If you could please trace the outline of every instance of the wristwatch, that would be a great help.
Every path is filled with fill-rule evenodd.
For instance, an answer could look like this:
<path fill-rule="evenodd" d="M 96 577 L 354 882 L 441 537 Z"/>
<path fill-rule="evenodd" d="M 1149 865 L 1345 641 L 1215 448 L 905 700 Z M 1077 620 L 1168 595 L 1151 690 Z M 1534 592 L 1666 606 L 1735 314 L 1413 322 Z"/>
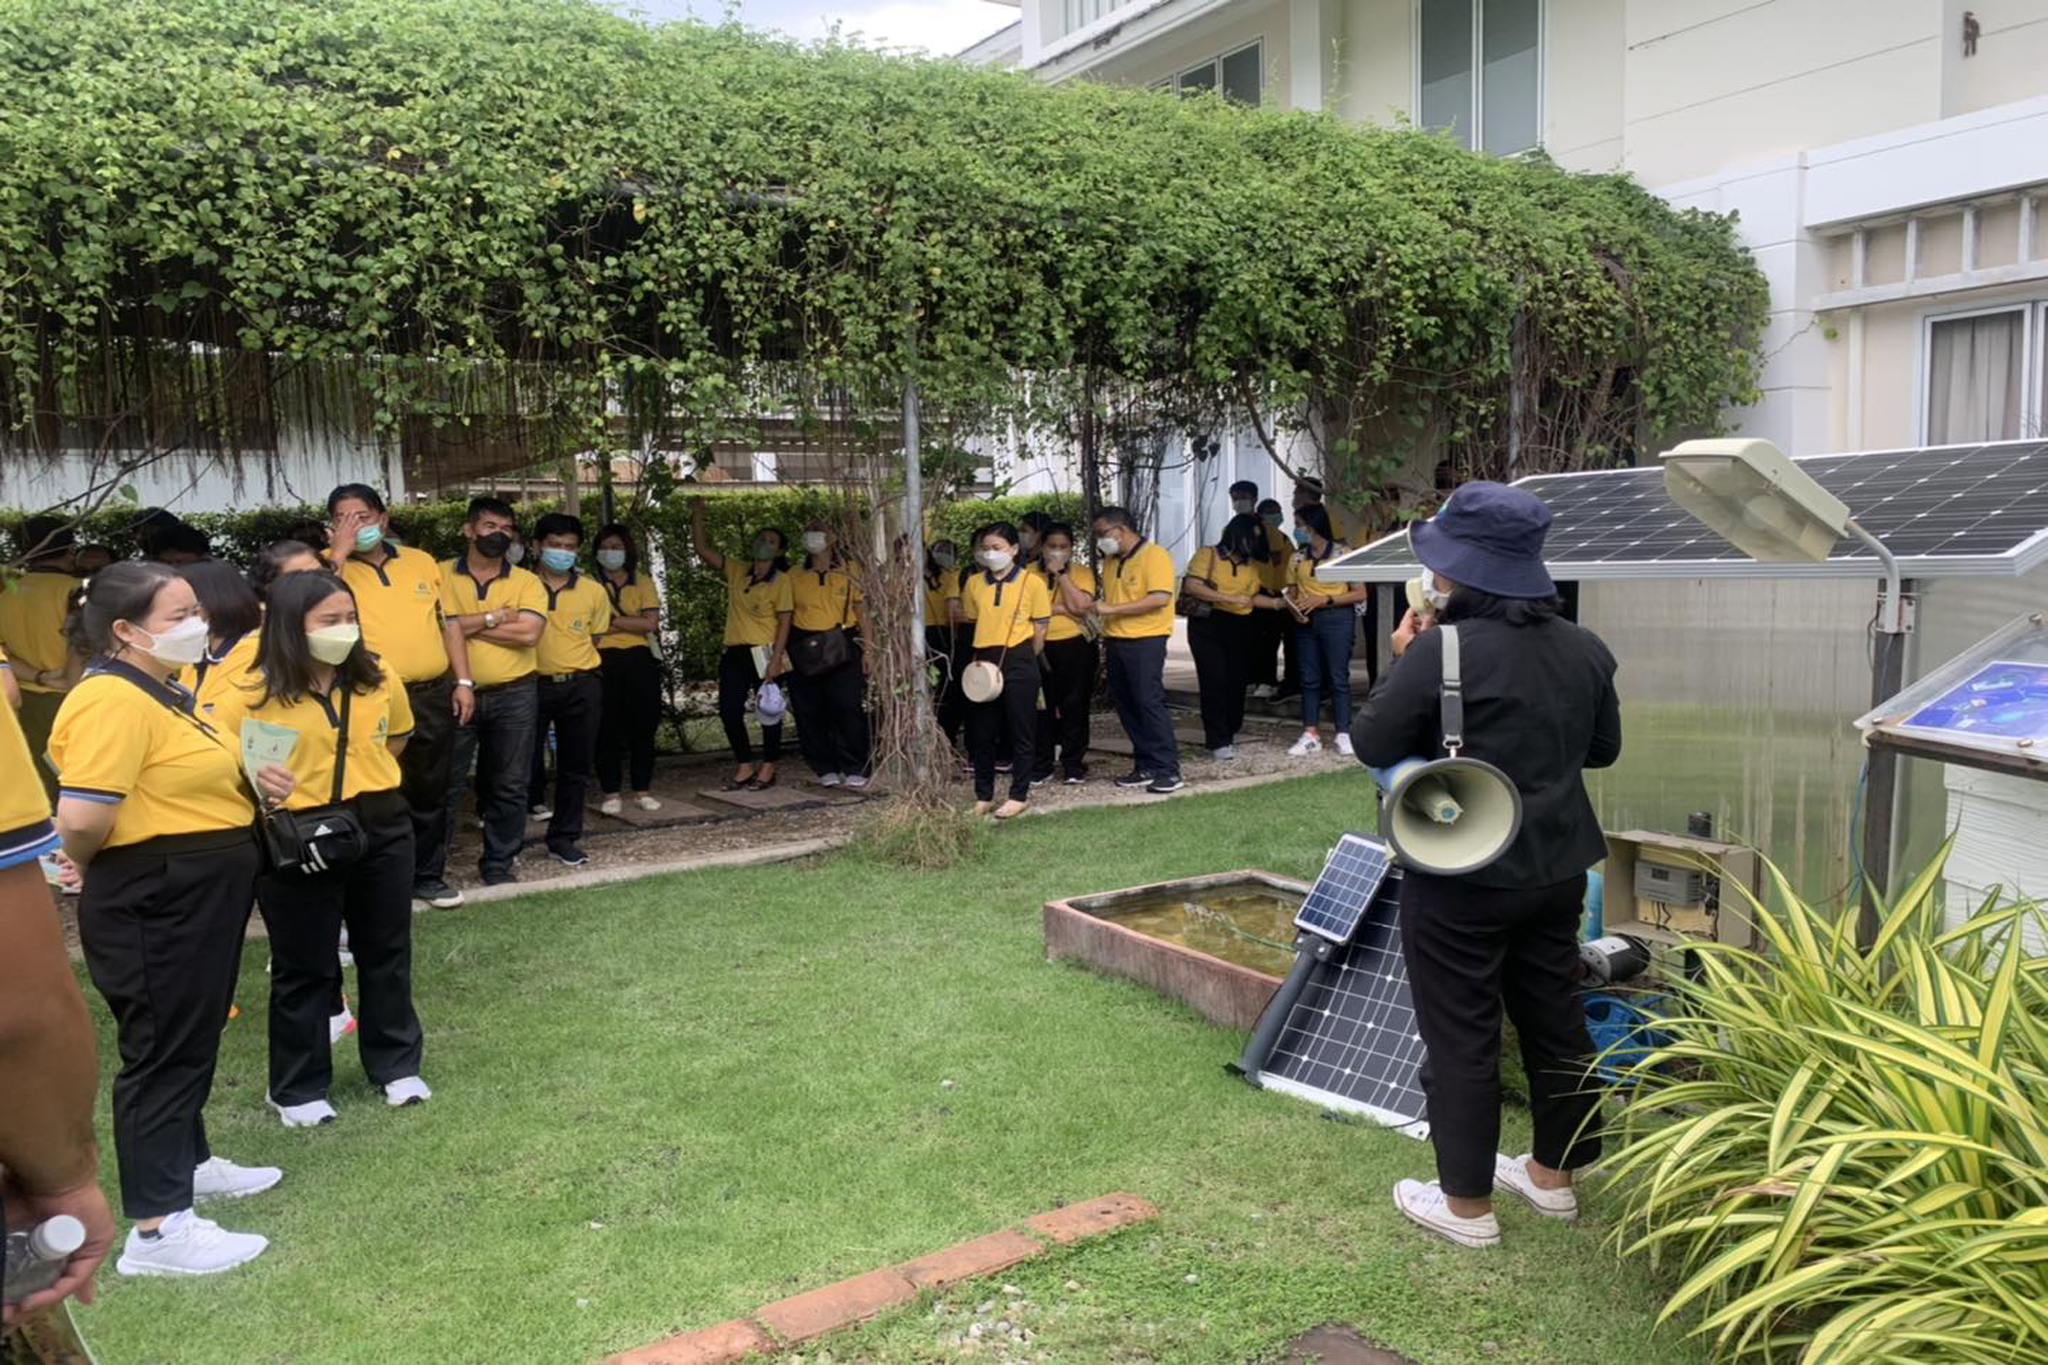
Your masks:
<path fill-rule="evenodd" d="M 493 611 L 486 611 L 483 615 L 484 625 L 486 629 L 494 629 L 498 623 L 498 619 L 497 614 Z"/>
<path fill-rule="evenodd" d="M 474 689 L 474 683 L 472 679 L 464 678 L 459 678 L 454 681 L 453 685 L 457 687 L 462 687 Z"/>

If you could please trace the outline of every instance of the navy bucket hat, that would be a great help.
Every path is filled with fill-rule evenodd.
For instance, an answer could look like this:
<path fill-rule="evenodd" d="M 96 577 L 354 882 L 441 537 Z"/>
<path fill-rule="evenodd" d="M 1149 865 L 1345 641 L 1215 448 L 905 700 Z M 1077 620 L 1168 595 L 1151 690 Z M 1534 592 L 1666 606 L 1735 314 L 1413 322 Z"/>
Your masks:
<path fill-rule="evenodd" d="M 1538 599 L 1556 596 L 1556 588 L 1542 561 L 1543 545 L 1554 515 L 1545 503 L 1525 490 L 1491 481 L 1474 481 L 1458 487 L 1433 519 L 1412 524 L 1408 534 L 1414 555 L 1424 566 L 1457 584 L 1505 598 Z"/>

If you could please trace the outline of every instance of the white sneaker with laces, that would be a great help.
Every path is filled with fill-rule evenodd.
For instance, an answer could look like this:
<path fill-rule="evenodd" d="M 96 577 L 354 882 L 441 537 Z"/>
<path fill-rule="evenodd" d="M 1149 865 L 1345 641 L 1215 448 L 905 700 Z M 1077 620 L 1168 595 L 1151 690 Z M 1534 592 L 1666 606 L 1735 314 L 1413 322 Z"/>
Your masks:
<path fill-rule="evenodd" d="M 275 1186 L 282 1178 L 281 1169 L 274 1167 L 243 1167 L 216 1155 L 195 1167 L 193 1186 L 195 1200 L 222 1198 L 237 1198 L 262 1192 Z"/>
<path fill-rule="evenodd" d="M 621 798 L 616 795 L 609 795 L 604 797 L 600 804 L 599 809 L 602 814 L 609 816 L 616 816 L 622 814 L 623 806 Z"/>
<path fill-rule="evenodd" d="M 1466 1218 L 1452 1213 L 1440 1186 L 1434 1181 L 1426 1183 L 1413 1180 L 1401 1180 L 1394 1186 L 1394 1203 L 1403 1214 L 1418 1225 L 1453 1243 L 1472 1248 L 1496 1247 L 1501 1239 L 1497 1220 L 1491 1212 L 1480 1218 Z"/>
<path fill-rule="evenodd" d="M 252 1260 L 268 1247 L 268 1239 L 260 1235 L 228 1232 L 188 1209 L 172 1214 L 160 1224 L 155 1237 L 145 1237 L 139 1229 L 131 1229 L 115 1269 L 128 1276 L 193 1276 L 220 1273 Z"/>
<path fill-rule="evenodd" d="M 307 1128 L 321 1126 L 335 1121 L 339 1117 L 326 1098 L 294 1105 L 284 1105 L 267 1096 L 265 1101 L 279 1116 L 284 1126 L 288 1128 Z"/>
<path fill-rule="evenodd" d="M 844 781 L 843 774 L 833 772 L 820 775 L 817 780 L 822 787 L 840 787 Z"/>
<path fill-rule="evenodd" d="M 337 1045 L 346 1037 L 357 1030 L 358 1023 L 345 1003 L 343 1009 L 329 1018 L 330 1046 Z"/>
<path fill-rule="evenodd" d="M 1339 753 L 1347 757 L 1356 757 L 1351 736 L 1347 733 L 1340 732 L 1336 737 L 1336 748 Z"/>
<path fill-rule="evenodd" d="M 419 1076 L 415 1075 L 390 1082 L 383 1087 L 388 1105 L 392 1107 L 403 1107 L 422 1103 L 431 1098 L 432 1091 Z"/>
<path fill-rule="evenodd" d="M 1549 1190 L 1536 1185 L 1528 1173 L 1529 1153 L 1512 1157 L 1496 1154 L 1495 1188 L 1509 1191 L 1528 1203 L 1537 1213 L 1564 1221 L 1576 1220 L 1579 1212 L 1575 1191 L 1569 1187 L 1559 1190 Z"/>
<path fill-rule="evenodd" d="M 1289 757 L 1301 757 L 1320 752 L 1322 747 L 1319 736 L 1313 731 L 1303 733 L 1287 751 Z"/>
<path fill-rule="evenodd" d="M 644 794 L 635 797 L 635 804 L 640 810 L 651 813 L 662 809 L 662 802 L 650 795 Z"/>

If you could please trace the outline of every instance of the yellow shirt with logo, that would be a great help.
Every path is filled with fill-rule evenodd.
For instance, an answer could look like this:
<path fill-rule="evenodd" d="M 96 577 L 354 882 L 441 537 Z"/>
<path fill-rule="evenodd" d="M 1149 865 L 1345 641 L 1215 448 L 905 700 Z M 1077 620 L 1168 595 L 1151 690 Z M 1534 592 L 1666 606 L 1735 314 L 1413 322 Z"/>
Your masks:
<path fill-rule="evenodd" d="M 559 589 L 541 580 L 546 600 L 546 623 L 537 650 L 537 669 L 543 676 L 588 671 L 600 667 L 596 641 L 609 630 L 612 617 L 610 598 L 601 583 L 574 571 Z"/>
<path fill-rule="evenodd" d="M 402 683 L 419 683 L 439 678 L 449 671 L 450 663 L 443 635 L 442 605 L 445 571 L 428 553 L 409 547 L 395 547 L 390 555 L 376 560 L 365 554 L 352 554 L 341 564 L 340 575 L 354 596 L 365 645 L 385 669 L 395 673 Z"/>
<path fill-rule="evenodd" d="M 1101 618 L 1105 637 L 1119 639 L 1135 639 L 1170 636 L 1174 617 L 1173 595 L 1177 584 L 1171 557 L 1163 547 L 1143 540 L 1129 554 L 1109 557 L 1101 570 L 1102 600 L 1111 605 L 1130 603 L 1157 592 L 1166 596 L 1154 610 Z"/>
<path fill-rule="evenodd" d="M 1084 632 L 1078 621 L 1072 616 L 1055 613 L 1050 616 L 1046 638 L 1048 643 L 1082 637 Z M 1058 576 L 1070 580 L 1078 590 L 1089 596 L 1095 595 L 1097 582 L 1094 572 L 1087 565 L 1071 563 Z M 1062 599 L 1055 587 L 1055 576 L 1041 565 L 1030 570 L 1046 584 L 1050 601 L 1056 606 Z"/>
<path fill-rule="evenodd" d="M 162 836 L 251 828 L 256 812 L 244 786 L 238 744 L 203 717 L 176 714 L 158 697 L 188 693 L 151 683 L 154 693 L 112 672 L 87 675 L 67 696 L 54 721 L 48 752 L 59 777 L 60 796 L 119 805 L 106 847 L 119 847 Z"/>
<path fill-rule="evenodd" d="M 299 737 L 285 763 L 295 778 L 294 790 L 285 803 L 286 809 L 303 810 L 332 804 L 335 759 L 339 749 L 341 698 L 311 692 L 294 701 L 264 696 L 265 680 L 258 674 L 245 678 L 218 703 L 211 721 L 239 749 L 242 724 L 251 719 L 297 731 Z M 390 741 L 410 736 L 415 722 L 405 687 L 389 669 L 372 691 L 354 693 L 348 700 L 348 759 L 343 778 L 342 799 L 397 789 L 402 779 L 398 760 L 389 747 Z"/>
<path fill-rule="evenodd" d="M 777 614 L 794 611 L 793 571 L 774 569 L 770 576 L 756 580 L 753 573 L 754 564 L 729 557 L 724 564 L 729 596 L 722 643 L 728 646 L 766 647 L 773 645 Z"/>
<path fill-rule="evenodd" d="M 211 658 L 196 670 L 193 684 L 198 704 L 198 714 L 209 718 L 216 706 L 227 693 L 253 675 L 261 634 L 260 625 L 231 643 L 226 653 L 216 660 Z"/>
<path fill-rule="evenodd" d="M 793 628 L 809 631 L 825 631 L 836 626 L 850 628 L 858 624 L 862 594 L 859 586 L 847 571 L 837 567 L 821 572 L 803 565 L 790 571 L 794 609 Z"/>
<path fill-rule="evenodd" d="M 653 582 L 636 571 L 624 584 L 617 584 L 601 574 L 593 579 L 607 593 L 612 620 L 622 616 L 637 616 L 660 611 L 660 597 Z M 627 631 L 611 630 L 596 639 L 596 647 L 601 651 L 650 648 L 650 636 Z"/>
<path fill-rule="evenodd" d="M 975 625 L 972 644 L 976 649 L 1020 646 L 1031 640 L 1036 624 L 1051 617 L 1051 602 L 1045 578 L 1039 573 L 1013 566 L 1008 576 L 996 579 L 982 571 L 969 578 L 963 588 L 963 601 L 971 597 L 975 606 Z"/>
<path fill-rule="evenodd" d="M 527 570 L 503 563 L 499 575 L 479 581 L 468 574 L 464 557 L 441 562 L 441 609 L 448 616 L 496 612 L 502 619 L 524 611 L 546 621 L 546 594 L 538 578 Z M 536 672 L 538 649 L 501 645 L 474 634 L 467 641 L 472 680 L 480 688 L 514 682 Z"/>
<path fill-rule="evenodd" d="M 1186 569 L 1186 578 L 1202 581 L 1220 593 L 1246 596 L 1262 594 L 1264 587 L 1261 565 L 1252 562 L 1238 566 L 1217 552 L 1213 547 L 1205 547 L 1194 555 Z M 1248 615 L 1253 608 L 1246 604 L 1218 602 L 1208 602 L 1214 610 L 1238 616 Z"/>
<path fill-rule="evenodd" d="M 926 627 L 943 627 L 950 625 L 949 602 L 960 596 L 959 578 L 953 570 L 941 569 L 934 575 L 928 573 L 925 577 L 923 620 Z"/>
<path fill-rule="evenodd" d="M 72 596 L 80 587 L 80 581 L 65 573 L 38 571 L 21 574 L 0 590 L 0 646 L 4 648 L 24 692 L 59 692 L 65 689 L 32 682 L 36 673 L 61 673 L 67 666 L 70 656 L 64 629 Z"/>
<path fill-rule="evenodd" d="M 1296 548 L 1292 538 L 1278 528 L 1268 526 L 1266 530 L 1268 557 L 1261 567 L 1261 580 L 1264 591 L 1269 595 L 1277 595 L 1290 581 L 1290 564 Z"/>
<path fill-rule="evenodd" d="M 1296 556 L 1291 567 L 1290 580 L 1297 592 L 1311 592 L 1331 597 L 1348 591 L 1356 585 L 1316 577 L 1321 568 L 1346 551 L 1345 546 L 1333 544 L 1326 547 L 1325 555 L 1320 559 L 1313 559 L 1305 549 Z"/>
<path fill-rule="evenodd" d="M 56 850 L 59 844 L 39 773 L 31 756 L 15 708 L 0 703 L 0 868 L 14 867 Z"/>

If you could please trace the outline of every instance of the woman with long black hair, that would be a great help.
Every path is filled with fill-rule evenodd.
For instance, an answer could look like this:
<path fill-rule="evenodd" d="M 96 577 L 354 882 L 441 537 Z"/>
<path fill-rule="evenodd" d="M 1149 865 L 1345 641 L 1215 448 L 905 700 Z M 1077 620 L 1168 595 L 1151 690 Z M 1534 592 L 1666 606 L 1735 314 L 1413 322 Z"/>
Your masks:
<path fill-rule="evenodd" d="M 431 1093 L 420 1076 L 423 1036 L 411 992 L 411 906 L 413 831 L 397 756 L 414 724 L 406 689 L 364 647 L 354 596 L 341 577 L 322 572 L 286 575 L 273 586 L 254 671 L 217 704 L 213 721 L 232 742 L 252 723 L 297 735 L 284 764 L 295 781 L 283 809 L 353 821 L 362 835 L 353 860 L 314 871 L 274 867 L 259 878 L 256 889 L 270 933 L 269 1102 L 287 1127 L 311 1127 L 334 1121 L 329 1011 L 339 980 L 337 941 L 344 925 L 357 970 L 358 1046 L 365 1073 L 393 1107 L 422 1103 Z"/>
<path fill-rule="evenodd" d="M 1391 636 L 1396 662 L 1360 709 L 1352 731 L 1357 759 L 1374 768 L 1443 754 L 1442 696 L 1446 631 L 1455 630 L 1463 706 L 1462 755 L 1491 763 L 1513 781 L 1523 802 L 1521 830 L 1498 858 L 1480 870 L 1452 878 L 1405 870 L 1399 915 L 1417 1027 L 1428 1054 L 1423 1074 L 1439 1180 L 1398 1182 L 1394 1199 L 1403 1215 L 1452 1242 L 1477 1248 L 1499 1242 L 1491 1195 L 1503 1187 L 1544 1215 L 1569 1220 L 1578 1214 L 1571 1173 L 1598 1158 L 1597 1093 L 1587 1077 L 1593 1049 L 1573 986 L 1587 870 L 1606 855 L 1603 834 L 1583 782 L 1582 770 L 1612 765 L 1622 746 L 1614 659 L 1600 638 L 1562 617 L 1558 595 L 1540 557 L 1551 511 L 1527 491 L 1486 481 L 1460 486 L 1433 520 L 1410 526 L 1410 544 L 1425 569 L 1424 592 L 1441 605 L 1436 625 L 1425 628 L 1410 611 Z M 1528 1080 L 1535 1144 L 1527 1156 L 1498 1157 L 1502 1002 L 1516 1029 Z"/>
<path fill-rule="evenodd" d="M 135 1222 L 116 1267 L 122 1274 L 184 1276 L 223 1272 L 264 1252 L 266 1237 L 228 1232 L 192 1212 L 195 1201 L 259 1193 L 282 1178 L 276 1167 L 242 1167 L 210 1151 L 203 1116 L 231 1003 L 260 860 L 253 827 L 256 814 L 234 741 L 195 713 L 195 696 L 173 679 L 205 656 L 209 628 L 190 585 L 164 564 L 117 563 L 94 575 L 74 622 L 73 645 L 94 664 L 67 696 L 53 726 L 48 752 L 61 782 L 56 821 L 67 855 L 83 874 L 78 927 L 89 972 L 115 1020 L 122 1063 L 113 1085 L 112 1118 L 124 1213 Z M 265 800 L 288 800 L 294 784 L 290 773 L 269 768 L 256 777 Z"/>
<path fill-rule="evenodd" d="M 181 566 L 176 571 L 191 586 L 209 628 L 207 653 L 194 667 L 190 680 L 202 716 L 209 714 L 224 692 L 248 673 L 254 662 L 262 616 L 261 598 L 241 571 L 223 560 L 205 559 Z"/>
<path fill-rule="evenodd" d="M 690 511 L 692 549 L 709 568 L 724 575 L 728 595 L 719 671 L 719 716 L 737 766 L 725 789 L 763 789 L 774 786 L 783 733 L 780 717 L 761 723 L 761 758 L 757 764 L 746 719 L 748 703 L 762 685 L 788 672 L 787 649 L 794 607 L 793 583 L 782 530 L 766 526 L 753 531 L 749 559 L 725 555 L 713 547 L 704 523 L 705 501 L 694 499 Z"/>
<path fill-rule="evenodd" d="M 651 575 L 642 575 L 639 551 L 629 528 L 617 523 L 604 526 L 595 537 L 596 578 L 611 599 L 611 630 L 596 641 L 601 667 L 603 694 L 595 757 L 603 814 L 618 815 L 622 810 L 622 773 L 630 778 L 635 805 L 644 812 L 658 811 L 662 803 L 651 795 L 656 735 L 661 716 L 661 666 L 653 645 L 660 623 L 660 597 Z"/>

